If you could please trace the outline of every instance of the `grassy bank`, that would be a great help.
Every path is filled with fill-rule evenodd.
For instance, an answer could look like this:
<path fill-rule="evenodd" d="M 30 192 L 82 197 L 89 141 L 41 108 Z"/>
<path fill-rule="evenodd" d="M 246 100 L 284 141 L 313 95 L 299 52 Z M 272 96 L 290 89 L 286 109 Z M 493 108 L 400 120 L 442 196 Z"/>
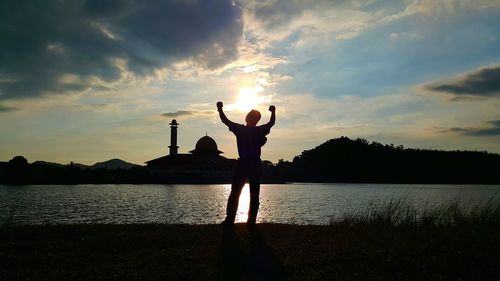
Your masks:
<path fill-rule="evenodd" d="M 330 225 L 373 225 L 421 227 L 439 227 L 466 226 L 470 227 L 481 226 L 500 227 L 500 199 L 498 195 L 494 195 L 484 202 L 480 202 L 466 207 L 459 201 L 448 202 L 437 206 L 425 208 L 418 208 L 412 203 L 407 195 L 403 194 L 402 196 L 388 200 L 381 198 L 378 200 L 373 200 L 363 209 L 358 210 L 357 212 L 345 213 L 337 217 L 330 218 Z"/>
<path fill-rule="evenodd" d="M 368 208 L 362 212 L 332 219 L 331 225 L 309 226 L 278 224 L 259 224 L 254 229 L 239 224 L 232 228 L 226 228 L 216 225 L 59 225 L 25 226 L 4 225 L 0 229 L 0 280 L 427 280 L 500 280 L 500 208 L 491 202 L 481 207 L 466 209 L 454 204 L 419 213 L 401 201 L 393 201 L 387 204 Z"/>

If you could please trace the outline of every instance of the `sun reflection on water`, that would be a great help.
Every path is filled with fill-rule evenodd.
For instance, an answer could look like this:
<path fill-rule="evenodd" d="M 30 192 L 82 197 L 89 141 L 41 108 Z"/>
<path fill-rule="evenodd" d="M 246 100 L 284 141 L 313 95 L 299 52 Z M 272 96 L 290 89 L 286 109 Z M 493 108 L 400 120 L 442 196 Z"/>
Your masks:
<path fill-rule="evenodd" d="M 249 185 L 246 183 L 242 190 L 241 194 L 240 195 L 238 209 L 235 220 L 236 223 L 245 223 L 247 220 L 249 207 L 250 199 Z M 226 189 L 225 196 L 226 202 L 227 204 L 227 199 L 229 196 L 231 189 L 231 185 L 224 185 L 225 191 Z"/>
<path fill-rule="evenodd" d="M 243 188 L 239 200 L 239 202 L 237 214 L 235 220 L 236 223 L 246 222 L 248 217 L 248 213 L 250 200 L 249 187 L 248 182 Z"/>

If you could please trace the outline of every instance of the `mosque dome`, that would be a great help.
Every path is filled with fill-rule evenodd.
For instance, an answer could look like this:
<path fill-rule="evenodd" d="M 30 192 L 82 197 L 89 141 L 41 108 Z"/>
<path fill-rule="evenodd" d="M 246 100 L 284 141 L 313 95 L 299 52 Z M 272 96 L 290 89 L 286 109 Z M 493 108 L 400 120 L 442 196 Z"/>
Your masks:
<path fill-rule="evenodd" d="M 218 150 L 217 144 L 214 139 L 208 136 L 204 136 L 198 140 L 196 144 L 195 149 L 190 152 L 193 153 L 197 153 L 210 154 L 214 153 L 215 154 L 220 154 L 224 152 Z"/>

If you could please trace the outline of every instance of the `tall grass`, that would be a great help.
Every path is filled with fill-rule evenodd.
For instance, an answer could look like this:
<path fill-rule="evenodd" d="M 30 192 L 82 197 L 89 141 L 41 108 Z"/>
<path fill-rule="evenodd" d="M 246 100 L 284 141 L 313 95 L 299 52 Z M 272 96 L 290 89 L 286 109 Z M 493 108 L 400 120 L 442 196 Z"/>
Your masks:
<path fill-rule="evenodd" d="M 339 216 L 332 217 L 329 222 L 330 225 L 384 225 L 397 226 L 401 225 L 412 226 L 456 226 L 471 225 L 500 226 L 500 201 L 495 195 L 485 202 L 480 203 L 466 208 L 460 201 L 454 201 L 433 207 L 429 207 L 421 209 L 417 208 L 409 201 L 407 196 L 404 196 L 384 201 L 379 200 L 370 202 L 367 208 L 354 212 L 347 212 Z"/>

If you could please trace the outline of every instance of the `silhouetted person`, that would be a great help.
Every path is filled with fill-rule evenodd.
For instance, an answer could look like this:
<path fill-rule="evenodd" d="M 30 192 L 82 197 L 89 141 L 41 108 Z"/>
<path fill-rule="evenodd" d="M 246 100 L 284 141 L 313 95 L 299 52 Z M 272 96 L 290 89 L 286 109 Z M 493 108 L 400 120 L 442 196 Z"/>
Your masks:
<path fill-rule="evenodd" d="M 231 121 L 226 117 L 223 111 L 223 103 L 218 101 L 217 107 L 221 120 L 236 136 L 239 157 L 236 169 L 233 178 L 230 195 L 227 204 L 226 217 L 222 224 L 227 225 L 233 225 L 238 207 L 239 198 L 243 187 L 248 179 L 250 187 L 250 206 L 248 215 L 247 224 L 255 224 L 259 206 L 260 181 L 261 169 L 261 148 L 267 141 L 266 135 L 270 133 L 271 128 L 275 123 L 275 106 L 270 106 L 271 117 L 269 122 L 260 126 L 256 126 L 261 117 L 260 111 L 252 110 L 246 116 L 246 125 L 238 124 Z"/>

